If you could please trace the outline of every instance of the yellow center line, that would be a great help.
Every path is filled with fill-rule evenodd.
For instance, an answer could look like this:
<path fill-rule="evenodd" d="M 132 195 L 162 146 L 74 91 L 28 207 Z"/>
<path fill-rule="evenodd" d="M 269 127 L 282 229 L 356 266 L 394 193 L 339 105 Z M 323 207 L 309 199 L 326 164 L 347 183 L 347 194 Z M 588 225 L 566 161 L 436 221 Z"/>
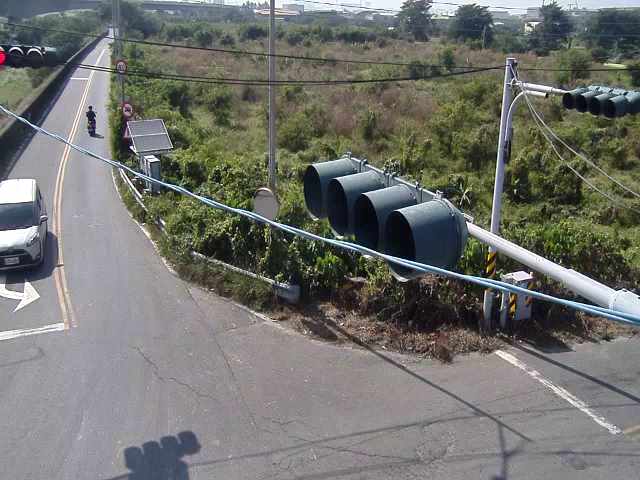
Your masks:
<path fill-rule="evenodd" d="M 58 267 L 54 274 L 54 278 L 65 329 L 69 329 L 72 326 L 76 326 L 74 315 L 65 273 L 62 243 L 62 224 L 61 220 L 62 204 L 62 193 L 66 168 L 70 155 L 71 149 L 69 145 L 65 146 L 58 169 L 54 194 L 54 213 L 52 225 L 52 229 L 57 238 L 58 255 Z M 73 142 L 77 132 L 88 95 L 96 71 L 92 71 L 89 75 L 68 137 L 68 141 Z M 95 64 L 98 66 L 107 49 L 103 49 Z"/>

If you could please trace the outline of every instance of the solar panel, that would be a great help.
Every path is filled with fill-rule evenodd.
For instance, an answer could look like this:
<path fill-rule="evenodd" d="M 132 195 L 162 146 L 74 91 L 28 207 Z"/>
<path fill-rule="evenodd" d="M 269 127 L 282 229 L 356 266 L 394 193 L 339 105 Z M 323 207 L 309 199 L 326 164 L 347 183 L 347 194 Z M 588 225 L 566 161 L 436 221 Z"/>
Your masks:
<path fill-rule="evenodd" d="M 161 119 L 133 121 L 127 122 L 127 126 L 136 154 L 142 154 L 159 153 L 172 150 L 173 146 L 164 123 Z"/>

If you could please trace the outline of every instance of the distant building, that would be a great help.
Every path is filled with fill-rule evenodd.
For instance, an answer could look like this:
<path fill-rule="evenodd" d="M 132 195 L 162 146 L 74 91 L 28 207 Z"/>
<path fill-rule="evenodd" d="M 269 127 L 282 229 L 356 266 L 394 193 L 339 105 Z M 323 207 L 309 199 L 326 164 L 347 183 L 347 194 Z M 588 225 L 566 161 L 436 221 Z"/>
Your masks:
<path fill-rule="evenodd" d="M 505 11 L 490 11 L 489 13 L 491 14 L 493 19 L 496 20 L 508 20 L 512 18 L 512 17 L 509 12 Z"/>
<path fill-rule="evenodd" d="M 276 18 L 293 17 L 301 15 L 297 11 L 293 11 L 284 9 L 275 9 L 274 13 Z M 258 16 L 266 16 L 266 17 L 270 16 L 270 9 L 255 9 L 254 14 Z"/>
<path fill-rule="evenodd" d="M 294 11 L 300 14 L 304 14 L 304 6 L 303 4 L 285 3 L 284 3 L 282 8 L 285 10 L 290 11 Z"/>
<path fill-rule="evenodd" d="M 525 34 L 529 34 L 533 33 L 538 25 L 542 23 L 543 22 L 537 21 L 529 21 L 524 23 L 524 32 Z"/>

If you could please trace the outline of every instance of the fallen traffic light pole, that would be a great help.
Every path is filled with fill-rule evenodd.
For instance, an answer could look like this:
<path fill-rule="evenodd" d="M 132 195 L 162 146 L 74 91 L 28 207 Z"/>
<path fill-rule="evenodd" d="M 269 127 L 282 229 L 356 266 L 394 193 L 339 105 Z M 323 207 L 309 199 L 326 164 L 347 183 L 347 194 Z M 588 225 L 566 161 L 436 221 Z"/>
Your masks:
<path fill-rule="evenodd" d="M 368 164 L 366 160 L 360 160 L 348 154 L 341 159 L 309 165 L 304 176 L 304 192 L 307 209 L 314 218 L 328 218 L 332 230 L 340 236 L 353 235 L 357 243 L 389 255 L 446 269 L 454 268 L 463 252 L 468 236 L 472 236 L 496 251 L 558 281 L 568 289 L 602 307 L 629 314 L 640 315 L 640 297 L 627 290 L 615 290 L 576 271 L 554 263 L 474 224 L 472 218 L 462 213 L 439 193 L 435 193 Z M 425 274 L 406 267 L 389 264 L 393 275 L 400 280 L 407 280 Z"/>
<path fill-rule="evenodd" d="M 152 178 L 125 165 L 97 154 L 35 124 L 0 105 L 0 112 L 47 136 L 63 143 L 75 150 L 128 173 L 143 180 L 155 183 L 170 190 L 192 198 L 213 208 L 244 217 L 261 224 L 267 225 L 311 241 L 320 241 L 353 252 L 358 252 L 364 255 L 377 256 L 401 266 L 422 272 L 442 275 L 500 291 L 526 295 L 612 320 L 627 325 L 640 326 L 640 298 L 634 294 L 625 290 L 616 292 L 583 276 L 585 283 L 589 283 L 585 296 L 595 288 L 602 288 L 612 293 L 609 306 L 603 307 L 560 298 L 526 289 L 510 283 L 487 279 L 440 268 L 434 266 L 384 254 L 353 243 L 327 238 L 302 229 L 275 221 L 248 210 L 232 207 L 208 197 L 196 194 L 183 187 Z M 513 250 L 515 258 L 535 264 L 540 263 L 540 272 L 547 272 L 546 260 L 501 238 L 499 242 L 495 242 L 496 248 L 509 254 Z M 473 224 L 465 223 L 470 233 L 480 239 Z M 571 277 L 581 275 L 576 272 L 572 276 L 571 271 L 556 265 Z M 418 186 L 415 194 L 429 193 Z M 550 272 L 548 274 L 562 282 L 561 276 Z M 581 294 L 579 286 L 572 289 Z M 486 237 L 492 242 L 493 236 Z M 483 230 L 483 235 L 490 233 Z"/>

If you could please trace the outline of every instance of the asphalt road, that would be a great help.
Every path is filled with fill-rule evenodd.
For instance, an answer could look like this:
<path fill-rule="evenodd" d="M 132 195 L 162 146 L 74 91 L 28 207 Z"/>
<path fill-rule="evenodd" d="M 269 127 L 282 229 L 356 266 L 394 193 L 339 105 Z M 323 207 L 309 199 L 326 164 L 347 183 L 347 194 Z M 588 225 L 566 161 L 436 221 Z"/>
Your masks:
<path fill-rule="evenodd" d="M 170 273 L 117 197 L 110 168 L 37 134 L 23 150 L 10 177 L 36 177 L 48 202 L 51 234 L 47 264 L 35 272 L 9 274 L 7 288 L 22 292 L 24 280 L 31 281 L 41 298 L 13 314 L 17 301 L 0 298 L 0 454 L 3 479 L 126 479 L 137 480 L 202 479 L 443 479 L 638 478 L 640 467 L 640 343 L 633 338 L 550 353 L 519 345 L 499 354 L 463 356 L 449 366 L 356 347 L 348 348 L 320 343 L 285 330 L 226 301 L 184 283 Z M 44 122 L 44 127 L 68 137 L 78 113 L 91 103 L 98 111 L 98 133 L 106 136 L 105 125 L 108 75 L 78 70 L 64 88 Z M 87 137 L 82 116 L 73 140 L 107 156 L 108 139 Z M 101 42 L 84 63 L 108 62 L 108 43 Z"/>

